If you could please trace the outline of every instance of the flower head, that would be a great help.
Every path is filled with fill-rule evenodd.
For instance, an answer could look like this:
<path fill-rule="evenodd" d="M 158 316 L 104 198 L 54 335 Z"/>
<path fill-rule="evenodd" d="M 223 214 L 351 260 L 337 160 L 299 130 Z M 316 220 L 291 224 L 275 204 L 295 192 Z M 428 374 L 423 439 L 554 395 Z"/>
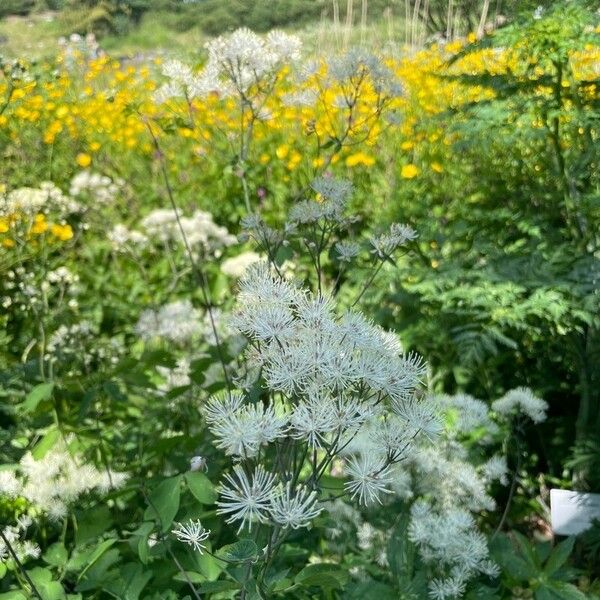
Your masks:
<path fill-rule="evenodd" d="M 202 543 L 207 540 L 210 534 L 210 530 L 205 529 L 199 520 L 190 520 L 185 523 L 176 523 L 176 527 L 171 531 L 179 541 L 186 543 L 201 554 L 206 549 L 206 545 Z"/>

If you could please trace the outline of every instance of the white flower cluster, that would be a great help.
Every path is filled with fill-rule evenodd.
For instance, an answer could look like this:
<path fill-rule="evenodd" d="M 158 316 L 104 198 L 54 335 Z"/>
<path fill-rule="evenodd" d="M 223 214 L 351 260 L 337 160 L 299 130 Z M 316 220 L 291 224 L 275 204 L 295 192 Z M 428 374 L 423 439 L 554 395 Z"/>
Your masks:
<path fill-rule="evenodd" d="M 93 202 L 95 206 L 99 205 L 104 206 L 112 204 L 125 183 L 121 178 L 113 181 L 110 177 L 93 172 L 89 170 L 83 170 L 75 175 L 71 180 L 69 194 L 74 197 L 84 197 Z"/>
<path fill-rule="evenodd" d="M 166 304 L 155 310 L 151 309 L 144 310 L 141 314 L 135 327 L 136 334 L 145 341 L 160 338 L 179 344 L 184 344 L 200 336 L 205 330 L 200 311 L 194 308 L 189 300 L 181 300 Z"/>
<path fill-rule="evenodd" d="M 260 84 L 265 78 L 274 76 L 283 65 L 300 57 L 301 42 L 298 37 L 279 31 L 271 31 L 263 38 L 246 28 L 241 28 L 226 36 L 221 36 L 210 41 L 205 46 L 208 52 L 208 61 L 202 71 L 196 73 L 187 65 L 177 60 L 165 61 L 161 72 L 170 80 L 155 92 L 154 99 L 157 104 L 161 104 L 172 98 L 184 97 L 188 102 L 195 98 L 204 97 L 211 93 L 226 95 L 232 93 L 246 93 L 251 86 Z"/>
<path fill-rule="evenodd" d="M 61 324 L 49 337 L 46 347 L 45 360 L 55 365 L 55 369 L 62 367 L 67 369 L 66 375 L 71 376 L 79 372 L 79 368 L 87 369 L 94 364 L 101 363 L 116 364 L 124 351 L 123 343 L 117 338 L 100 338 L 97 327 L 91 321 L 83 320 L 71 325 Z"/>
<path fill-rule="evenodd" d="M 259 84 L 262 79 L 277 72 L 286 63 L 300 58 L 301 42 L 297 36 L 291 35 L 275 30 L 271 31 L 263 38 L 246 28 L 240 28 L 229 35 L 216 38 L 206 44 L 209 56 L 208 63 L 206 69 L 215 73 L 217 77 L 223 79 L 239 92 L 245 92 L 250 86 Z"/>
<path fill-rule="evenodd" d="M 449 573 L 446 577 L 433 580 L 430 584 L 430 597 L 435 600 L 445 600 L 461 596 L 465 592 L 467 581 L 479 572 L 492 577 L 499 575 L 499 569 L 489 558 L 489 552 L 485 536 L 478 531 L 473 516 L 466 510 L 459 508 L 447 509 L 443 511 L 436 511 L 427 500 L 420 500 L 411 507 L 411 521 L 409 527 L 409 538 L 418 546 L 421 556 L 426 563 L 435 565 L 436 569 L 447 569 Z"/>
<path fill-rule="evenodd" d="M 71 286 L 79 281 L 79 276 L 71 272 L 68 267 L 61 266 L 56 269 L 48 272 L 46 276 L 46 280 L 49 284 L 63 286 Z"/>
<path fill-rule="evenodd" d="M 119 251 L 131 251 L 148 247 L 152 239 L 164 244 L 183 244 L 184 240 L 191 246 L 194 252 L 200 251 L 218 256 L 224 247 L 237 243 L 237 238 L 229 233 L 227 229 L 216 224 L 211 214 L 200 210 L 195 211 L 191 216 L 187 217 L 170 209 L 155 209 L 142 219 L 140 225 L 143 231 L 129 228 L 123 224 L 116 224 L 107 236 L 114 250 Z"/>
<path fill-rule="evenodd" d="M 233 278 L 239 278 L 242 276 L 249 266 L 261 260 L 260 255 L 252 251 L 248 251 L 222 261 L 221 266 L 221 271 L 226 275 Z"/>
<path fill-rule="evenodd" d="M 317 491 L 309 491 L 303 487 L 292 488 L 290 481 L 284 486 L 276 481 L 275 475 L 267 472 L 261 465 L 257 466 L 249 476 L 240 464 L 233 466 L 234 474 L 225 474 L 225 481 L 219 489 L 222 500 L 218 501 L 217 513 L 228 515 L 227 522 L 241 521 L 238 532 L 247 526 L 250 531 L 254 522 L 262 523 L 273 522 L 285 528 L 297 529 L 309 526 L 312 520 L 318 516 L 323 509 L 317 505 Z"/>
<path fill-rule="evenodd" d="M 390 227 L 389 231 L 371 239 L 372 252 L 382 259 L 389 257 L 394 251 L 408 242 L 416 239 L 417 233 L 409 226 L 405 224 L 393 223 Z"/>
<path fill-rule="evenodd" d="M 69 506 L 81 495 L 95 489 L 102 493 L 122 485 L 128 477 L 125 473 L 98 470 L 95 466 L 83 462 L 69 451 L 69 441 L 60 440 L 37 461 L 29 451 L 22 457 L 15 471 L 3 471 L 0 480 L 0 494 L 12 498 L 22 497 L 35 507 L 47 514 L 52 519 L 60 519 L 67 515 Z"/>
<path fill-rule="evenodd" d="M 482 512 L 494 510 L 495 504 L 489 490 L 494 481 L 506 485 L 508 468 L 505 456 L 496 454 L 485 460 L 491 442 L 498 442 L 499 426 L 493 419 L 493 413 L 486 403 L 465 394 L 433 396 L 429 400 L 445 418 L 445 429 L 435 445 L 416 444 L 401 463 L 392 466 L 386 474 L 388 488 L 405 501 L 416 499 L 410 518 L 411 535 L 422 556 L 436 575 L 430 586 L 431 597 L 438 599 L 455 598 L 462 594 L 468 581 L 479 573 L 494 574 L 495 570 L 489 561 L 489 553 L 483 537 L 477 528 L 475 517 Z M 377 436 L 377 425 L 371 432 L 368 425 L 345 450 L 360 455 L 365 464 L 381 462 L 386 455 L 380 443 L 389 433 L 385 430 Z M 468 552 L 471 544 L 473 551 L 468 562 L 464 562 L 462 554 Z M 357 471 L 353 461 L 345 468 L 346 472 Z M 474 456 L 469 450 L 474 442 L 478 446 Z M 443 531 L 444 523 L 449 527 Z"/>
<path fill-rule="evenodd" d="M 454 395 L 439 395 L 435 397 L 441 408 L 446 412 L 451 423 L 451 431 L 459 435 L 471 434 L 479 429 L 486 438 L 496 435 L 499 430 L 499 426 L 493 421 L 488 405 L 480 400 L 474 398 L 467 394 L 459 393 Z"/>
<path fill-rule="evenodd" d="M 329 85 L 342 84 L 342 86 L 346 84 L 354 85 L 355 82 L 367 79 L 371 82 L 377 94 L 393 97 L 400 97 L 404 92 L 401 84 L 394 74 L 383 62 L 380 58 L 358 48 L 351 48 L 345 55 L 335 57 L 328 62 L 328 69 Z M 341 99 L 342 104 L 347 105 L 351 98 L 346 94 Z"/>
<path fill-rule="evenodd" d="M 148 237 L 152 239 L 157 239 L 164 243 L 172 242 L 179 243 L 183 242 L 182 230 L 189 245 L 193 247 L 201 247 L 207 252 L 218 253 L 222 248 L 237 243 L 237 238 L 229 233 L 227 229 L 216 224 L 211 214 L 197 209 L 190 217 L 179 215 L 179 223 L 175 211 L 171 209 L 156 209 L 150 213 L 141 221 L 141 225 Z"/>
<path fill-rule="evenodd" d="M 520 387 L 510 391 L 501 398 L 493 402 L 492 409 L 499 414 L 505 416 L 510 416 L 522 414 L 531 419 L 536 425 L 546 420 L 548 405 L 545 401 L 535 396 L 530 389 L 524 387 Z"/>
<path fill-rule="evenodd" d="M 81 212 L 82 208 L 80 204 L 72 198 L 64 194 L 53 182 L 41 182 L 38 188 L 28 187 L 17 188 L 4 194 L 0 194 L 0 216 L 18 214 L 22 214 L 32 216 L 40 212 L 48 213 L 52 212 L 62 216 Z"/>
<path fill-rule="evenodd" d="M 250 266 L 241 280 L 237 306 L 230 323 L 249 339 L 250 347 L 246 354 L 248 369 L 260 374 L 271 396 L 270 403 L 249 401 L 242 392 L 229 392 L 213 398 L 203 407 L 203 413 L 218 447 L 239 461 L 257 457 L 261 448 L 276 441 L 297 444 L 311 455 L 325 454 L 324 468 L 364 428 L 370 431 L 381 452 L 374 460 L 359 455 L 350 460 L 350 479 L 346 484 L 347 492 L 364 504 L 378 500 L 389 481 L 390 465 L 402 459 L 408 448 L 423 436 L 434 436 L 440 429 L 432 403 L 415 400 L 414 394 L 424 374 L 424 365 L 418 357 L 404 354 L 396 337 L 352 311 L 336 316 L 332 298 L 313 294 L 276 275 L 265 262 Z M 221 488 L 220 512 L 229 514 L 229 521 L 241 521 L 241 527 L 266 520 L 290 527 L 306 526 L 317 513 L 311 494 L 298 482 L 290 488 L 288 474 L 267 472 L 260 464 L 251 475 L 239 463 Z"/>
<path fill-rule="evenodd" d="M 173 98 L 177 98 L 181 97 L 185 98 L 188 102 L 197 97 L 204 97 L 213 92 L 219 93 L 223 91 L 221 85 L 218 80 L 217 73 L 213 65 L 209 65 L 200 73 L 194 73 L 192 69 L 187 65 L 178 60 L 167 60 L 162 67 L 162 73 L 170 80 L 154 92 L 154 101 L 158 104 L 162 104 Z"/>
<path fill-rule="evenodd" d="M 30 558 L 35 559 L 39 558 L 41 551 L 37 544 L 29 540 L 23 539 L 32 521 L 30 517 L 25 515 L 17 519 L 17 524 L 13 526 L 9 525 L 2 530 L 3 534 L 13 551 L 17 556 L 18 562 L 24 563 Z M 2 537 L 0 537 L 0 563 L 8 562 L 13 559 L 9 551 L 8 546 Z M 2 488 L 2 472 L 0 472 L 0 491 Z"/>
<path fill-rule="evenodd" d="M 107 235 L 112 247 L 116 251 L 123 251 L 145 246 L 148 242 L 147 236 L 136 230 L 131 230 L 122 224 L 116 224 L 113 228 Z"/>

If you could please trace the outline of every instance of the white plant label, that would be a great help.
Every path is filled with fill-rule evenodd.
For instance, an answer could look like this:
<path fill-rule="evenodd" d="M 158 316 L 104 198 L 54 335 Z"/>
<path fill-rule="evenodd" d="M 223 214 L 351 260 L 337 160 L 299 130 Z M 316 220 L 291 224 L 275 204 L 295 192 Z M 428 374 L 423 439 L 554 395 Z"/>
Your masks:
<path fill-rule="evenodd" d="M 600 494 L 584 493 L 567 490 L 551 489 L 550 493 L 551 513 L 551 521 L 553 532 L 559 535 L 576 535 L 584 531 L 590 527 L 594 519 L 600 519 Z"/>

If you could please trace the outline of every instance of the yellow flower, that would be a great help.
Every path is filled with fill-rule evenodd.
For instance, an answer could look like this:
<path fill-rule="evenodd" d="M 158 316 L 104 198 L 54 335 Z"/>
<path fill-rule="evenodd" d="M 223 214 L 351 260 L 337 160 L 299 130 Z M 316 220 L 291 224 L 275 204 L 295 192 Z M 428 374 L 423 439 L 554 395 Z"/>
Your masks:
<path fill-rule="evenodd" d="M 401 177 L 407 179 L 411 179 L 415 177 L 419 174 L 419 169 L 413 164 L 407 164 L 409 165 L 404 165 L 401 170 Z"/>
<path fill-rule="evenodd" d="M 39 234 L 43 233 L 48 230 L 48 225 L 45 219 L 45 215 L 41 214 L 37 214 L 34 219 L 34 223 L 31 228 L 31 233 L 35 234 Z"/>
<path fill-rule="evenodd" d="M 406 141 L 401 144 L 401 149 L 405 150 L 409 150 L 413 148 L 414 146 L 414 142 L 412 141 Z"/>
<path fill-rule="evenodd" d="M 3 217 L 0 217 L 0 233 L 5 233 L 10 230 L 9 229 L 9 223 L 7 219 Z"/>
<path fill-rule="evenodd" d="M 90 155 L 85 153 L 79 153 L 76 158 L 76 162 L 80 167 L 84 168 L 88 167 L 91 163 L 92 160 Z"/>
<path fill-rule="evenodd" d="M 443 166 L 438 162 L 435 162 L 435 161 L 431 163 L 431 168 L 434 172 L 438 173 L 442 173 L 444 170 Z"/>
<path fill-rule="evenodd" d="M 280 145 L 276 150 L 276 156 L 281 160 L 282 160 L 287 157 L 288 153 L 289 155 L 289 150 L 290 150 L 288 145 L 284 144 L 285 145 Z"/>
<path fill-rule="evenodd" d="M 368 155 L 363 152 L 358 152 L 348 156 L 345 162 L 348 167 L 353 167 L 361 164 L 365 166 L 371 166 L 375 163 L 375 159 Z"/>
<path fill-rule="evenodd" d="M 259 158 L 259 160 L 260 164 L 264 165 L 268 163 L 270 160 L 270 156 L 266 153 L 262 153 Z"/>
<path fill-rule="evenodd" d="M 59 224 L 54 224 L 51 228 L 51 233 L 61 241 L 67 241 L 73 237 L 73 232 L 71 226 L 68 224 L 61 225 Z"/>
<path fill-rule="evenodd" d="M 10 239 L 7 238 L 7 239 L 2 240 L 2 245 L 7 248 L 10 248 L 15 246 L 15 244 L 14 240 Z"/>

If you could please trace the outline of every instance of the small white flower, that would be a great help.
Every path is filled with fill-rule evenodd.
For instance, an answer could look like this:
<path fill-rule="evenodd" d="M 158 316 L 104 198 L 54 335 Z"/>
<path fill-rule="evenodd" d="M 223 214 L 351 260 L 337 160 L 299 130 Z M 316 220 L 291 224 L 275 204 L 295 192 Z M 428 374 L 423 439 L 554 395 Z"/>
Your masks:
<path fill-rule="evenodd" d="M 350 476 L 350 481 L 346 482 L 344 486 L 347 492 L 351 493 L 353 499 L 358 496 L 359 503 L 366 505 L 376 501 L 381 503 L 380 496 L 381 493 L 392 493 L 387 487 L 391 480 L 390 473 L 390 468 L 382 460 L 368 456 L 352 457 L 346 467 L 346 473 Z"/>
<path fill-rule="evenodd" d="M 205 549 L 206 551 L 206 544 L 201 543 L 207 540 L 210 534 L 210 530 L 205 529 L 202 525 L 200 520 L 191 520 L 186 523 L 176 523 L 176 527 L 172 531 L 172 532 L 178 540 L 192 546 L 194 550 L 202 554 Z"/>
<path fill-rule="evenodd" d="M 291 482 L 288 482 L 284 488 L 281 484 L 272 494 L 270 507 L 270 514 L 274 521 L 285 527 L 289 527 L 296 529 L 303 527 L 308 527 L 311 521 L 321 513 L 322 509 L 317 506 L 317 493 L 314 491 L 309 491 L 304 488 L 299 487 L 292 491 Z"/>
<path fill-rule="evenodd" d="M 233 466 L 235 477 L 230 474 L 225 474 L 225 480 L 230 486 L 221 485 L 219 491 L 223 499 L 217 502 L 218 508 L 216 513 L 230 515 L 225 522 L 230 523 L 236 521 L 241 521 L 238 533 L 247 525 L 250 532 L 253 522 L 265 523 L 268 518 L 272 492 L 275 485 L 275 476 L 265 471 L 261 465 L 256 468 L 250 479 L 240 464 Z"/>

